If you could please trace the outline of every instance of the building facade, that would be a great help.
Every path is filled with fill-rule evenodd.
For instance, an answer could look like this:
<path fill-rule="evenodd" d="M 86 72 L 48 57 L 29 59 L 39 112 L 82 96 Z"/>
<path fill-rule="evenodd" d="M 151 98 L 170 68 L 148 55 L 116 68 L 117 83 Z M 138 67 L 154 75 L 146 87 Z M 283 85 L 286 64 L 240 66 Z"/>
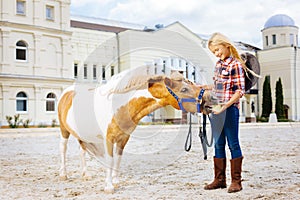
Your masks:
<path fill-rule="evenodd" d="M 43 125 L 50 125 L 57 120 L 57 102 L 63 90 L 73 84 L 88 84 L 91 88 L 105 83 L 114 75 L 124 70 L 145 67 L 151 74 L 169 74 L 173 71 L 179 71 L 191 80 L 200 84 L 211 84 L 216 59 L 209 51 L 207 47 L 207 39 L 192 32 L 180 23 L 176 22 L 165 27 L 160 24 L 153 28 L 148 28 L 142 25 L 103 19 L 79 16 L 70 16 L 69 12 L 70 0 L 44 0 L 40 1 L 18 0 L 2 0 L 0 6 L 1 15 L 0 22 L 0 127 L 7 127 L 6 116 L 12 116 L 19 114 L 22 120 L 30 119 L 30 125 L 36 126 Z M 147 116 L 151 120 L 158 121 L 166 119 L 181 120 L 183 112 L 167 107 Z M 252 114 L 250 101 L 260 102 L 256 93 L 248 93 L 241 100 L 240 121 L 245 122 Z M 240 42 L 236 44 L 241 53 L 246 51 L 255 54 L 257 49 Z"/>
<path fill-rule="evenodd" d="M 280 78 L 282 82 L 285 108 L 285 114 L 288 119 L 299 121 L 300 119 L 300 88 L 298 82 L 300 79 L 300 56 L 298 44 L 298 28 L 292 18 L 283 14 L 279 14 L 271 17 L 267 20 L 262 30 L 263 48 L 262 50 L 258 51 L 257 55 L 260 62 L 262 79 L 259 86 L 260 95 L 258 96 L 262 97 L 263 82 L 266 76 L 270 78 L 273 107 L 273 112 L 275 112 L 275 89 L 276 83 Z M 261 107 L 261 101 L 259 105 Z"/>
<path fill-rule="evenodd" d="M 72 34 L 69 21 L 69 10 L 70 0 L 53 0 L 39 1 L 17 0 L 2 0 L 0 6 L 0 82 L 0 126 L 7 125 L 6 116 L 12 116 L 19 114 L 21 119 L 25 120 L 30 119 L 34 125 L 39 125 L 48 124 L 57 119 L 56 104 L 58 98 L 63 89 L 67 86 L 73 83 L 73 71 L 70 67 L 72 64 L 72 59 L 71 42 Z"/>

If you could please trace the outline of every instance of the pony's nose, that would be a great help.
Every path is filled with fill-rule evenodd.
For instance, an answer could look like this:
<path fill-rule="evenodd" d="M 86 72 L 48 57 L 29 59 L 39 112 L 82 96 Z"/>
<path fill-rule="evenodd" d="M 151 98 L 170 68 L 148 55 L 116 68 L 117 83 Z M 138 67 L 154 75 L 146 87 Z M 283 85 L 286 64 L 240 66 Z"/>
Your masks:
<path fill-rule="evenodd" d="M 210 98 L 211 104 L 215 105 L 218 104 L 219 104 L 219 100 L 217 96 L 214 92 L 211 92 Z"/>

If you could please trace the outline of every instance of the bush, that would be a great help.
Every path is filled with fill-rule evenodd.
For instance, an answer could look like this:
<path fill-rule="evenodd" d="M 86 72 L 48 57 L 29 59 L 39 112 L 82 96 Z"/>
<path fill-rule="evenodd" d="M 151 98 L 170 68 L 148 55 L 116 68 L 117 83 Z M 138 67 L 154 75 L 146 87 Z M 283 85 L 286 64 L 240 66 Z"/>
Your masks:
<path fill-rule="evenodd" d="M 257 117 L 257 122 L 268 122 L 269 118 L 267 117 Z"/>
<path fill-rule="evenodd" d="M 31 123 L 31 119 L 25 119 L 27 120 L 23 121 L 22 122 L 24 128 L 28 128 L 29 126 L 30 121 Z"/>
<path fill-rule="evenodd" d="M 13 116 L 15 117 L 7 116 L 6 115 L 6 119 L 8 123 L 10 128 L 18 128 L 20 123 L 22 123 L 22 120 L 20 118 L 20 114 L 16 114 L 16 115 Z"/>
<path fill-rule="evenodd" d="M 38 128 L 46 128 L 48 126 L 44 123 L 39 123 L 38 126 Z"/>
<path fill-rule="evenodd" d="M 52 119 L 51 127 L 56 127 L 57 126 L 57 122 L 56 119 Z"/>
<path fill-rule="evenodd" d="M 295 121 L 288 119 L 284 118 L 280 118 L 279 117 L 278 122 L 293 122 Z"/>

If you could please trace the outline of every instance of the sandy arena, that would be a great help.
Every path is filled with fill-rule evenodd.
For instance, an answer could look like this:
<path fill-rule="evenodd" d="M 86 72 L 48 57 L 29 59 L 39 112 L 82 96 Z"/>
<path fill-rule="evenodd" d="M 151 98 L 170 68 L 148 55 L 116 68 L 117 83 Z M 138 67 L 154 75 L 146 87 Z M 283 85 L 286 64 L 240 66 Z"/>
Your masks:
<path fill-rule="evenodd" d="M 113 195 L 104 193 L 105 169 L 101 163 L 87 155 L 87 162 L 89 175 L 88 179 L 81 179 L 80 174 L 79 145 L 73 137 L 69 140 L 67 155 L 67 167 L 69 179 L 65 181 L 60 180 L 58 174 L 60 165 L 59 148 L 59 128 L 31 129 L 0 129 L 0 199 L 5 200 L 20 199 L 24 200 L 41 199 L 49 200 L 72 199 L 113 199 L 117 200 L 136 199 L 168 199 L 172 200 L 193 199 L 219 199 L 223 200 L 242 199 L 257 199 L 261 200 L 272 199 L 300 199 L 300 123 L 291 123 L 263 124 L 257 123 L 255 124 L 240 124 L 240 139 L 244 158 L 242 178 L 243 191 L 236 193 L 227 194 L 227 189 L 222 189 L 207 191 L 203 189 L 204 185 L 212 181 L 213 175 L 213 148 L 209 148 L 208 160 L 203 160 L 203 155 L 198 136 L 198 128 L 193 126 L 193 144 L 190 152 L 184 152 L 184 143 L 188 129 L 187 125 L 177 126 L 173 125 L 157 126 L 139 126 L 133 134 L 126 147 L 121 165 L 120 182 Z M 229 152 L 227 151 L 228 158 L 227 173 L 227 184 L 230 184 Z"/>

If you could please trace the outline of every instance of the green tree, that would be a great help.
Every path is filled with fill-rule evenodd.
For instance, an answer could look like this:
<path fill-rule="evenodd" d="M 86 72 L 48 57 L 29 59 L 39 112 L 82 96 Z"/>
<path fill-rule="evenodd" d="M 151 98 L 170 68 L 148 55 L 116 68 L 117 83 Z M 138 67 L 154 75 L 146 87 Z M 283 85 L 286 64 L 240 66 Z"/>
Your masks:
<path fill-rule="evenodd" d="M 284 110 L 283 99 L 284 101 L 283 94 L 283 90 L 281 80 L 281 78 L 279 78 L 279 79 L 276 83 L 276 88 L 275 90 L 276 94 L 275 111 L 276 114 L 278 119 L 283 119 L 285 118 L 284 114 Z"/>
<path fill-rule="evenodd" d="M 262 117 L 269 117 L 269 116 L 272 111 L 272 100 L 271 93 L 270 80 L 270 76 L 266 76 L 264 81 L 263 88 L 262 111 Z"/>

